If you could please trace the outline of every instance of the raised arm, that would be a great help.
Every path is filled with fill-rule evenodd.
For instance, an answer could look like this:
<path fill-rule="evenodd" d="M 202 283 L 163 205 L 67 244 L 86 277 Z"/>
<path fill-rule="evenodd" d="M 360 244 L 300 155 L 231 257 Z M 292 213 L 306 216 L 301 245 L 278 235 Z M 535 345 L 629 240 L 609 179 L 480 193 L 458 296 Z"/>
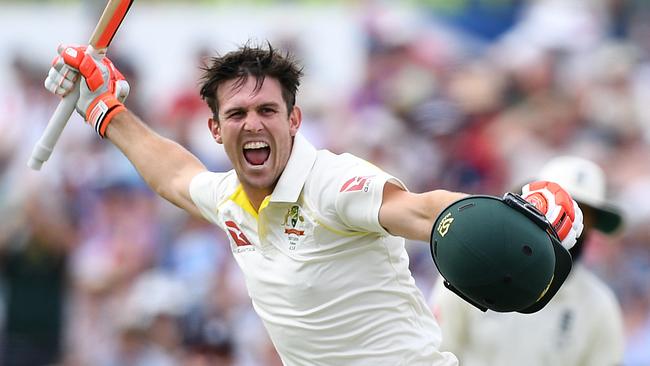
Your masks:
<path fill-rule="evenodd" d="M 200 161 L 182 146 L 157 134 L 124 107 L 123 103 L 129 92 L 128 83 L 108 58 L 96 59 L 93 54 L 86 54 L 85 47 L 61 46 L 59 50 L 59 56 L 55 59 L 45 82 L 46 89 L 55 94 L 65 96 L 74 89 L 74 81 L 81 76 L 79 100 L 75 106 L 86 122 L 92 126 L 101 137 L 110 139 L 127 157 L 152 189 L 170 202 L 194 215 L 202 217 L 190 197 L 189 186 L 192 178 L 206 169 Z"/>
<path fill-rule="evenodd" d="M 379 220 L 381 224 L 387 231 L 393 235 L 403 237 L 407 239 L 429 242 L 430 238 L 431 230 L 437 216 L 443 209 L 453 202 L 466 196 L 466 194 L 441 190 L 436 190 L 420 194 L 408 192 L 394 184 L 390 183 L 386 183 L 384 187 L 383 198 L 383 202 L 379 212 Z"/>
<path fill-rule="evenodd" d="M 189 195 L 189 186 L 193 177 L 206 170 L 205 166 L 192 154 L 179 144 L 161 136 L 153 131 L 136 116 L 128 111 L 116 115 L 106 131 L 106 135 L 123 153 L 131 162 L 149 186 L 162 197 L 193 215 L 202 217 Z"/>

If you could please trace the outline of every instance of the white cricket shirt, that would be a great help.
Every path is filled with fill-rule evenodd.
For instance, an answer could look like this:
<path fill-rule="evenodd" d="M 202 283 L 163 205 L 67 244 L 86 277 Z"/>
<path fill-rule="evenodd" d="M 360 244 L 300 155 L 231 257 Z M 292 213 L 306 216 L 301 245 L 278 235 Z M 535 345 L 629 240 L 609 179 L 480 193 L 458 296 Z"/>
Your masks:
<path fill-rule="evenodd" d="M 379 223 L 378 214 L 382 202 L 383 186 L 389 179 L 401 185 L 399 181 L 363 160 L 348 154 L 337 155 L 325 150 L 317 150 L 298 133 L 288 163 L 273 193 L 262 202 L 259 213 L 254 210 L 233 171 L 222 173 L 203 172 L 193 178 L 190 187 L 191 198 L 206 218 L 229 233 L 231 250 L 244 275 L 253 306 L 263 322 L 284 364 L 289 365 L 429 366 L 458 365 L 453 354 L 438 352 L 441 337 L 440 330 L 410 272 L 403 239 L 389 235 Z"/>
<path fill-rule="evenodd" d="M 624 337 L 621 312 L 613 293 L 606 285 L 581 265 L 575 263 L 571 273 L 558 292 L 542 310 L 533 314 L 482 312 L 460 298 L 438 282 L 432 296 L 432 302 L 443 332 L 443 340 L 441 349 L 454 352 L 458 357 L 462 366 L 614 366 L 623 364 Z"/>

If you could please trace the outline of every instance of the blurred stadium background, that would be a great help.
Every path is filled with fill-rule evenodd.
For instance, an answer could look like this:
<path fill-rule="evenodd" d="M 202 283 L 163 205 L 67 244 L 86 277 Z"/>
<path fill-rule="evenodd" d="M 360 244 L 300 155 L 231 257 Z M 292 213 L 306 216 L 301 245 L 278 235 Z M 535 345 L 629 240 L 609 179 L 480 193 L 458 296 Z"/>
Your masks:
<path fill-rule="evenodd" d="M 597 161 L 608 174 L 611 200 L 625 211 L 627 228 L 615 237 L 594 237 L 587 249 L 585 263 L 613 288 L 623 308 L 626 331 L 625 366 L 650 366 L 650 2 L 645 0 L 577 0 L 245 1 L 136 1 L 108 53 L 133 86 L 127 105 L 158 131 L 184 144 L 214 170 L 229 169 L 225 154 L 211 139 L 205 123 L 209 112 L 197 95 L 198 67 L 207 55 L 226 52 L 249 39 L 292 51 L 304 65 L 306 76 L 297 101 L 304 111 L 303 133 L 319 147 L 356 153 L 401 178 L 415 191 L 440 188 L 498 195 L 531 177 L 549 157 L 571 153 Z M 188 218 L 181 211 L 153 195 L 113 146 L 100 140 L 75 116 L 64 132 L 55 152 L 40 173 L 26 168 L 27 157 L 58 101 L 41 86 L 58 43 L 85 43 L 106 3 L 102 1 L 0 1 L 0 315 L 1 365 L 277 365 L 281 364 L 251 307 L 241 275 L 225 245 L 225 235 L 209 225 Z M 437 276 L 426 245 L 409 242 L 412 272 L 425 295 Z"/>

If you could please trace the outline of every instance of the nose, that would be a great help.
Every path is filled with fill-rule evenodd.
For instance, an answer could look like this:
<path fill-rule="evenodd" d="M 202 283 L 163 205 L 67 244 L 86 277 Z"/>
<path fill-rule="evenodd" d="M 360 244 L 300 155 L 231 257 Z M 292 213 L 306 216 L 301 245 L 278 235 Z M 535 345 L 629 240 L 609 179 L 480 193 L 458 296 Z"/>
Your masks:
<path fill-rule="evenodd" d="M 244 130 L 251 132 L 258 132 L 262 131 L 263 127 L 264 127 L 262 121 L 261 117 L 255 113 L 251 113 L 246 119 L 244 125 Z"/>

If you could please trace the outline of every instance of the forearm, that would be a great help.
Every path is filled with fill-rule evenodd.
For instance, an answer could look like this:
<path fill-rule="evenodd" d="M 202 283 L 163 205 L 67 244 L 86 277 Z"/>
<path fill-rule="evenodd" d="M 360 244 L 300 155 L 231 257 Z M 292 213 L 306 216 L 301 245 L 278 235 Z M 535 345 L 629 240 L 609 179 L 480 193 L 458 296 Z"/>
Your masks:
<path fill-rule="evenodd" d="M 428 242 L 430 240 L 431 230 L 440 212 L 452 203 L 467 196 L 467 194 L 443 190 L 435 190 L 426 193 L 418 194 L 419 204 L 415 204 L 412 209 L 411 215 L 413 215 L 415 224 L 411 231 L 417 232 L 417 237 L 412 239 Z"/>
<path fill-rule="evenodd" d="M 432 227 L 437 217 L 442 210 L 452 203 L 466 196 L 464 193 L 453 192 L 444 190 L 436 190 L 424 193 L 418 194 L 405 191 L 392 184 L 388 183 L 384 189 L 384 197 L 382 206 L 380 210 L 380 222 L 384 228 L 393 235 L 400 236 L 412 240 L 429 241 Z"/>
<path fill-rule="evenodd" d="M 189 183 L 196 174 L 206 170 L 205 166 L 193 155 L 179 144 L 156 133 L 147 126 L 136 116 L 127 110 L 115 116 L 108 127 L 106 135 L 122 152 L 131 162 L 148 185 L 163 198 L 195 215 L 198 213 L 189 195 Z"/>

